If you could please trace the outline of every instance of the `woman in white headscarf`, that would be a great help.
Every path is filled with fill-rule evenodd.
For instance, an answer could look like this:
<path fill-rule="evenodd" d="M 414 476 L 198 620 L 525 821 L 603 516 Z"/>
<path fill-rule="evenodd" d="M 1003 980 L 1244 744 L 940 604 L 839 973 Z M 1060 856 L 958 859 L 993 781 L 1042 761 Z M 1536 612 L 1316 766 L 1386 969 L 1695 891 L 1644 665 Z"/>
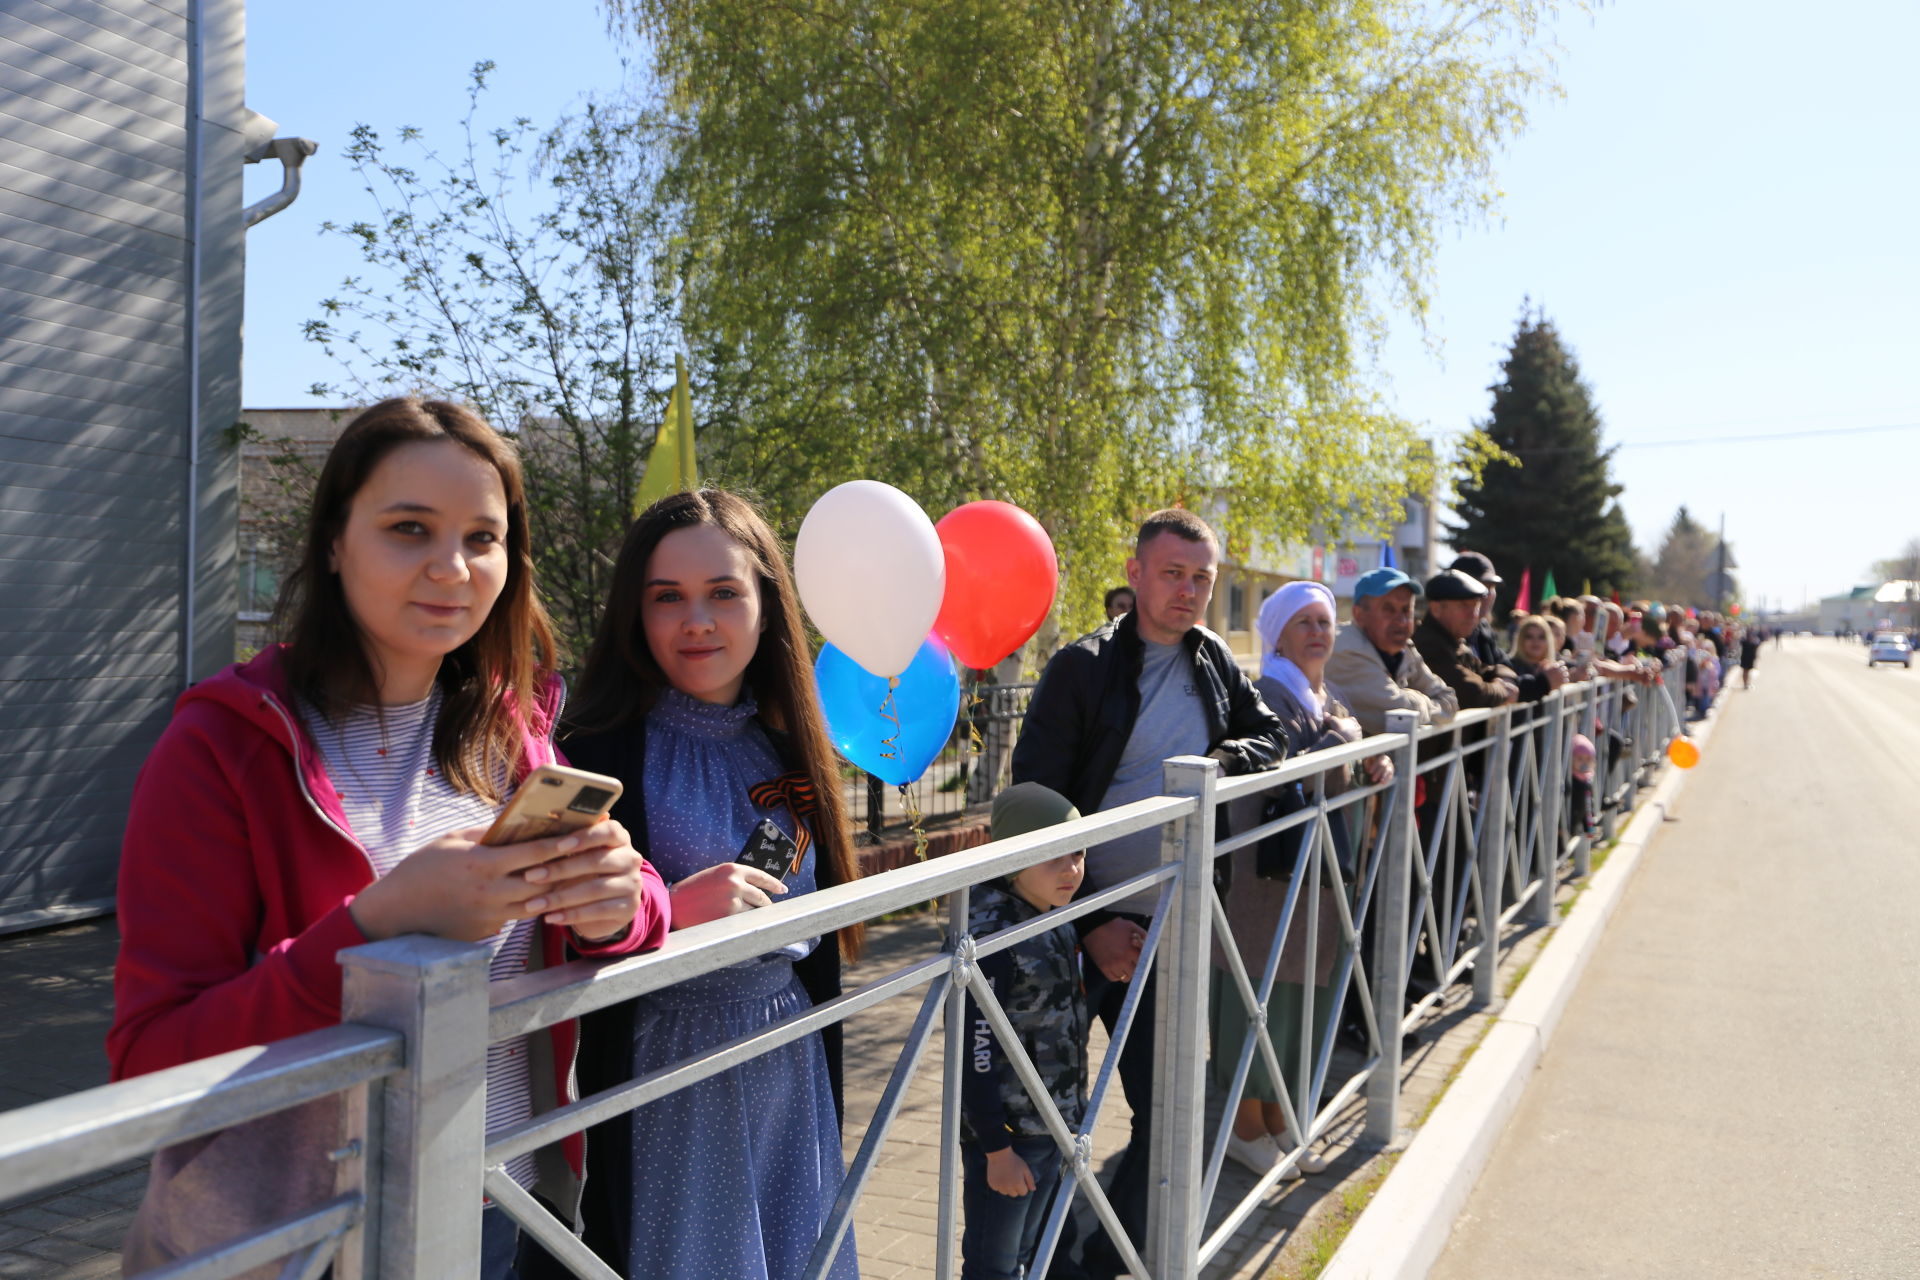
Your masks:
<path fill-rule="evenodd" d="M 1256 623 L 1264 657 L 1257 691 L 1280 720 L 1287 739 L 1287 759 L 1361 739 L 1363 730 L 1323 677 L 1336 630 L 1334 594 L 1319 582 L 1299 581 L 1284 586 L 1262 604 Z M 1314 1038 L 1309 1060 L 1315 1062 L 1330 1030 L 1335 1003 L 1331 985 L 1347 950 L 1331 898 L 1311 904 L 1302 887 L 1268 1007 L 1267 1024 L 1288 1092 L 1303 1126 L 1312 1118 L 1303 1113 L 1306 1078 L 1299 1068 L 1309 981 L 1313 987 Z M 1302 838 L 1296 830 L 1231 854 L 1226 911 L 1242 961 L 1257 991 L 1280 921 Z M 1291 1147 L 1284 1112 L 1257 1048 L 1229 1140 L 1228 1155 L 1260 1174 L 1271 1169 Z M 1212 986 L 1213 1071 L 1222 1090 L 1229 1089 L 1250 1024 L 1244 1005 L 1227 975 L 1219 974 Z M 1234 831 L 1245 830 L 1284 811 L 1280 790 L 1235 803 L 1228 818 Z M 1343 875 L 1351 888 L 1353 865 L 1341 814 L 1330 824 Z M 1392 760 L 1384 755 L 1367 758 L 1362 771 L 1371 782 L 1392 778 Z M 1325 1159 L 1310 1149 L 1303 1151 L 1290 1176 L 1323 1170 Z M 1307 915 L 1317 907 L 1320 916 L 1315 956 L 1306 955 Z M 1324 775 L 1329 797 L 1349 789 L 1349 770 Z M 1320 884 L 1330 886 L 1332 878 L 1323 871 Z M 1215 963 L 1224 967 L 1224 957 L 1216 948 Z"/>

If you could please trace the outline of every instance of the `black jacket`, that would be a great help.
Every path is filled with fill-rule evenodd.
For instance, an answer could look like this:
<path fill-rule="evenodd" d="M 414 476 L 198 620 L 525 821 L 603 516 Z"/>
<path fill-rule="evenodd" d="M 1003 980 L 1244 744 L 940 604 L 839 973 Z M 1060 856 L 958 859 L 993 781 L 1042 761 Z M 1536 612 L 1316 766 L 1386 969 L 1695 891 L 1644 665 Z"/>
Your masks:
<path fill-rule="evenodd" d="M 631 1218 L 632 1135 L 630 1117 L 623 1114 L 588 1130 L 586 1179 L 581 1209 L 587 1245 L 620 1268 L 626 1264 Z M 566 737 L 560 748 L 573 766 L 619 778 L 627 786 L 610 814 L 626 828 L 636 848 L 645 854 L 648 830 L 644 790 L 645 722 L 620 730 Z M 632 1079 L 634 1006 L 630 1000 L 582 1016 L 577 1076 L 581 1098 Z M 793 968 L 812 1002 L 818 1004 L 841 994 L 841 958 L 836 935 L 829 933 Z M 841 1026 L 837 1021 L 821 1029 L 835 1107 L 843 1118 Z M 834 883 L 830 866 L 821 858 L 816 871 L 821 888 Z M 788 745 L 781 734 L 768 734 L 784 760 L 789 756 Z M 562 1275 L 535 1266 L 534 1276 Z"/>
<path fill-rule="evenodd" d="M 1012 781 L 1041 783 L 1069 798 L 1083 815 L 1097 812 L 1124 752 L 1140 708 L 1138 680 L 1145 650 L 1132 612 L 1061 649 L 1048 663 L 1033 694 L 1012 757 Z M 1197 625 L 1184 635 L 1208 721 L 1210 749 L 1228 777 L 1273 768 L 1285 757 L 1285 739 L 1279 718 L 1267 707 L 1220 637 Z"/>
<path fill-rule="evenodd" d="M 1517 678 L 1511 668 L 1502 664 L 1487 664 L 1480 659 L 1467 640 L 1458 639 L 1444 629 L 1432 615 L 1428 613 L 1416 627 L 1412 639 L 1428 667 L 1457 694 L 1461 710 L 1506 705 L 1494 692 L 1494 683 L 1501 678 Z"/>

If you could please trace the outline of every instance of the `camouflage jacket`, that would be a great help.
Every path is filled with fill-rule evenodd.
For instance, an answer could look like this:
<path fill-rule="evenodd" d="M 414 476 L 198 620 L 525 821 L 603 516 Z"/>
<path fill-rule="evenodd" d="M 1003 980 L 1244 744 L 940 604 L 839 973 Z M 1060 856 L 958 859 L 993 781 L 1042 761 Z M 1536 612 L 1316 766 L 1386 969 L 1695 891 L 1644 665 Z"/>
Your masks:
<path fill-rule="evenodd" d="M 979 968 L 1069 1129 L 1078 1125 L 1084 1112 L 1087 1082 L 1088 1011 L 1080 972 L 1078 940 L 1072 924 L 1064 924 L 983 959 Z M 970 996 L 967 1002 L 968 1045 L 963 1084 L 963 1135 L 991 1152 L 1008 1146 L 1010 1137 L 1045 1137 L 1046 1126 L 985 1017 Z M 971 896 L 969 932 L 979 940 L 1032 919 L 1041 912 L 1000 881 L 976 887 Z"/>

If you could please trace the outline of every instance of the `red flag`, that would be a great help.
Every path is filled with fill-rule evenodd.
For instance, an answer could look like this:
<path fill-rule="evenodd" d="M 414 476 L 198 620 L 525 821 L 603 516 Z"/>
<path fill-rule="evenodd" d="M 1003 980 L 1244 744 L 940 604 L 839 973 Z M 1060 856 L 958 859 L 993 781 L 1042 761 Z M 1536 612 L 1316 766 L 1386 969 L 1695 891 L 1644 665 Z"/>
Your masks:
<path fill-rule="evenodd" d="M 1616 588 L 1611 594 L 1611 601 L 1617 606 L 1622 604 L 1619 593 Z"/>
<path fill-rule="evenodd" d="M 1524 569 L 1517 594 L 1515 608 L 1523 613 L 1530 613 L 1530 566 Z"/>

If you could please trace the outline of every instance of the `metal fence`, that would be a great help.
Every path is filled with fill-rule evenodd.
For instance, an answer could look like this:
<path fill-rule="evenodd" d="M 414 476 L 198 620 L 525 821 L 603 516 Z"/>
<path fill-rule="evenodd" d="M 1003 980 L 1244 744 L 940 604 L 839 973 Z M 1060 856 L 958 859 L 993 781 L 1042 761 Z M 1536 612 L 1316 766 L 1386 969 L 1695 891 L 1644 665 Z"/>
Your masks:
<path fill-rule="evenodd" d="M 1181 757 L 1165 763 L 1166 795 L 674 933 L 661 951 L 600 965 L 581 962 L 489 985 L 486 949 L 416 936 L 347 950 L 342 1025 L 0 1115 L 0 1200 L 24 1195 L 184 1140 L 332 1095 L 345 1099 L 348 1142 L 335 1152 L 337 1195 L 295 1217 L 164 1270 L 171 1277 L 226 1277 L 283 1257 L 282 1277 L 391 1280 L 475 1274 L 483 1191 L 578 1277 L 617 1276 L 504 1172 L 508 1161 L 896 997 L 914 997 L 919 1007 L 806 1272 L 823 1276 L 841 1248 L 914 1074 L 944 1023 L 938 1220 L 926 1250 L 942 1280 L 956 1274 L 963 1001 L 969 994 L 990 1022 L 1063 1155 L 1062 1181 L 1034 1270 L 1043 1273 L 1067 1214 L 1080 1204 L 1111 1233 L 1136 1276 L 1195 1278 L 1344 1106 L 1363 1097 L 1368 1140 L 1389 1142 L 1400 1128 L 1401 1036 L 1470 971 L 1476 997 L 1489 1000 L 1508 922 L 1550 923 L 1557 884 L 1587 870 L 1586 836 L 1560 820 L 1572 737 L 1582 731 L 1625 744 L 1602 757 L 1606 817 L 1628 809 L 1680 725 L 1680 672 L 1669 669 L 1665 688 L 1575 684 L 1530 707 L 1464 713 L 1452 725 L 1416 730 L 1412 713 L 1394 713 L 1387 733 L 1250 776 L 1220 779 L 1214 761 Z M 484 1128 L 485 1047 L 933 898 L 946 898 L 948 927 L 942 951 L 717 1049 L 492 1133 Z M 981 958 L 1147 888 L 1158 896 L 1135 976 L 1079 1125 L 1065 1124 L 978 967 Z M 1073 850 L 1156 826 L 1164 832 L 1160 866 L 1001 934 L 968 936 L 971 888 Z M 1152 1215 L 1144 1230 L 1118 1221 L 1095 1176 L 1095 1121 L 1112 1103 L 1119 1053 L 1141 1016 L 1154 1022 Z M 1220 1179 L 1229 1124 L 1257 1060 L 1287 1117 L 1286 1159 L 1239 1196 Z M 1245 963 L 1215 877 L 1225 859 L 1269 841 L 1288 857 L 1283 905 Z M 1306 958 L 1290 1061 L 1283 1062 L 1268 1019 L 1289 945 Z M 1212 983 L 1248 1014 L 1248 1031 L 1208 1077 L 1208 1008 Z M 1251 804 L 1276 815 L 1216 840 L 1218 807 Z M 1338 1047 L 1330 1033 L 1351 1001 L 1364 1028 L 1364 1052 Z M 1375 754 L 1394 760 L 1392 781 L 1368 784 L 1353 769 Z M 1335 931 L 1334 961 L 1319 967 L 1321 931 Z M 1144 977 L 1157 971 L 1158 1000 L 1143 1010 Z M 1292 808 L 1264 803 L 1300 787 Z"/>

